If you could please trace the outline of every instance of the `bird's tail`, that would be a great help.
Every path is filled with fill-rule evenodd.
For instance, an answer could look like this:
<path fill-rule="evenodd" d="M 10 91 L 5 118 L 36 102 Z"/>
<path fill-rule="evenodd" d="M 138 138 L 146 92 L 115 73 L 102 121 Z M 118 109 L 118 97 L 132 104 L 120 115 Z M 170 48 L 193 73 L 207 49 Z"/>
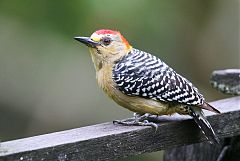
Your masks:
<path fill-rule="evenodd" d="M 206 102 L 205 102 L 201 105 L 201 109 L 202 107 L 203 109 L 211 111 L 215 113 L 220 114 L 221 112 Z"/>
<path fill-rule="evenodd" d="M 194 120 L 202 131 L 208 140 L 212 143 L 218 143 L 219 145 L 219 139 L 216 135 L 210 124 L 207 120 L 203 112 L 200 107 L 195 107 L 191 106 L 190 109 L 190 114 L 193 118 Z"/>

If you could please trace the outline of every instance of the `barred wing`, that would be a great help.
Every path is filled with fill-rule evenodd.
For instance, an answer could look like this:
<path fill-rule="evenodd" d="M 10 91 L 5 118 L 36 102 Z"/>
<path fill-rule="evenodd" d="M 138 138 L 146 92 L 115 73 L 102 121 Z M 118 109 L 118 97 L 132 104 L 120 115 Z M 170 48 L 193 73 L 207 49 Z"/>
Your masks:
<path fill-rule="evenodd" d="M 201 105 L 205 102 L 203 96 L 199 93 L 197 88 L 190 82 L 185 78 L 178 74 L 171 68 L 163 62 L 158 58 L 148 53 L 135 49 L 134 49 L 118 62 L 116 64 L 113 69 L 113 79 L 117 85 L 118 89 L 122 92 L 128 95 L 133 96 L 137 96 L 157 100 L 168 102 L 176 102 L 189 105 Z"/>

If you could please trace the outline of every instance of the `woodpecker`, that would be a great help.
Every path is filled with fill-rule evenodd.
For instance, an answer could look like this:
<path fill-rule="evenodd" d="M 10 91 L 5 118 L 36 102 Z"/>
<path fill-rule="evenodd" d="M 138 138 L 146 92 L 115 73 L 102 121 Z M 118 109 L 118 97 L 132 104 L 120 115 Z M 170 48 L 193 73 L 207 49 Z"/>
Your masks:
<path fill-rule="evenodd" d="M 75 37 L 76 40 L 88 46 L 91 54 L 92 60 L 96 70 L 96 77 L 98 84 L 108 96 L 118 104 L 136 113 L 134 121 L 127 120 L 115 121 L 115 122 L 126 125 L 151 125 L 155 126 L 157 124 L 147 121 L 147 117 L 150 115 L 169 115 L 176 113 L 183 115 L 191 115 L 195 121 L 207 138 L 212 143 L 219 143 L 219 140 L 211 126 L 204 115 L 202 108 L 217 113 L 221 113 L 206 102 L 203 96 L 193 84 L 175 71 L 160 59 L 155 56 L 132 47 L 119 31 L 115 31 L 107 29 L 96 30 L 90 37 Z"/>

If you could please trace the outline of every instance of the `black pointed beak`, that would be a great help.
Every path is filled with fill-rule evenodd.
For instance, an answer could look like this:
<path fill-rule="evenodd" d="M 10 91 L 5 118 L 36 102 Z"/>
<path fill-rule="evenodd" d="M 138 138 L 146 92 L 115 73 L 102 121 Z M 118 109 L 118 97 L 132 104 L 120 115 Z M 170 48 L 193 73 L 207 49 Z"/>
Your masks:
<path fill-rule="evenodd" d="M 92 38 L 86 37 L 74 37 L 74 39 L 88 46 L 89 47 L 95 48 L 95 47 L 99 45 L 99 42 L 96 42 L 91 39 Z"/>

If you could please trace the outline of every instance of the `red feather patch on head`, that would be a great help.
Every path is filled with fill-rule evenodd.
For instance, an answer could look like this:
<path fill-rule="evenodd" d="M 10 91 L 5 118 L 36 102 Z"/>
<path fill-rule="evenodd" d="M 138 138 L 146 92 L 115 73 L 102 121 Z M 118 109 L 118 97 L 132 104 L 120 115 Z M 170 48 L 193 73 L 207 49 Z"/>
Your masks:
<path fill-rule="evenodd" d="M 125 38 L 120 34 L 122 40 L 124 44 L 125 44 L 128 49 L 132 47 L 131 46 Z"/>
<path fill-rule="evenodd" d="M 121 38 L 123 43 L 125 44 L 128 49 L 132 47 L 131 46 L 128 42 L 121 34 L 119 31 L 117 31 L 106 29 L 102 29 L 95 31 L 95 33 L 101 35 L 99 34 L 104 34 L 102 35 L 107 34 L 118 35 L 116 34 L 120 35 Z"/>
<path fill-rule="evenodd" d="M 100 29 L 102 30 L 98 30 L 94 33 L 99 34 L 114 34 L 115 35 L 119 33 L 120 32 L 116 31 L 105 29 Z"/>

